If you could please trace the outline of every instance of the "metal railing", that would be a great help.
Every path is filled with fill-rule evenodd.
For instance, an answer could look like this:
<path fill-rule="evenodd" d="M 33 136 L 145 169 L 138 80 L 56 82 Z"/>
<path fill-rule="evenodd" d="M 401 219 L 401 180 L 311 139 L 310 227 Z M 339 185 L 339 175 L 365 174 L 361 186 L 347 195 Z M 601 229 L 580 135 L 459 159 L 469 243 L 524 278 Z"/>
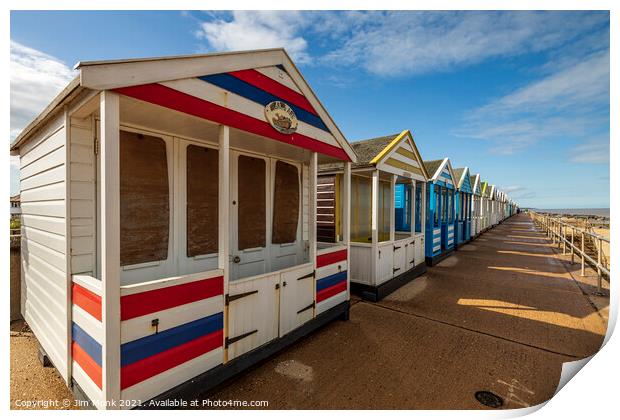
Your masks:
<path fill-rule="evenodd" d="M 539 226 L 547 235 L 551 239 L 553 244 L 557 243 L 558 249 L 562 248 L 562 254 L 566 256 L 568 247 L 571 254 L 571 263 L 575 264 L 575 255 L 581 256 L 581 276 L 585 276 L 585 268 L 586 260 L 597 272 L 597 289 L 598 293 L 602 293 L 602 276 L 605 274 L 610 281 L 610 269 L 608 264 L 603 261 L 602 246 L 603 242 L 610 244 L 609 238 L 590 232 L 585 229 L 574 226 L 561 220 L 561 218 L 550 216 L 546 214 L 542 214 L 529 210 L 530 215 L 535 224 Z M 585 248 L 586 238 L 591 240 L 597 250 L 597 259 L 594 258 L 587 253 Z M 578 234 L 579 246 L 575 244 L 576 233 Z"/>

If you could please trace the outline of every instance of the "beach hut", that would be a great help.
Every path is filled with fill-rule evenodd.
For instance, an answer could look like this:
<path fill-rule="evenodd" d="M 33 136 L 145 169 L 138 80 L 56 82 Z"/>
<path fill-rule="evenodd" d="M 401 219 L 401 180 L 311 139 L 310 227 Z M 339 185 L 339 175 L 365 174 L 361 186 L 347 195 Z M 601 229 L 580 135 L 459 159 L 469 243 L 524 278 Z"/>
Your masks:
<path fill-rule="evenodd" d="M 481 181 L 481 227 L 480 231 L 481 233 L 485 231 L 490 227 L 491 214 L 490 191 L 490 185 L 485 181 Z"/>
<path fill-rule="evenodd" d="M 77 76 L 11 144 L 12 153 L 20 156 L 22 213 L 22 274 L 25 318 L 48 357 L 74 393 L 95 403 L 98 408 L 112 408 L 206 390 L 240 372 L 329 321 L 348 317 L 349 300 L 348 261 L 348 212 L 343 212 L 341 240 L 317 250 L 315 200 L 317 164 L 343 162 L 345 189 L 348 195 L 348 175 L 355 153 L 285 51 L 273 50 L 78 63 Z M 333 273 L 326 285 L 318 279 Z"/>
<path fill-rule="evenodd" d="M 490 227 L 494 227 L 501 221 L 499 216 L 500 212 L 499 207 L 499 197 L 497 187 L 494 185 L 490 185 L 489 199 L 490 205 Z"/>
<path fill-rule="evenodd" d="M 455 198 L 456 212 L 455 222 L 456 234 L 456 240 L 455 247 L 471 240 L 472 224 L 472 187 L 470 179 L 470 172 L 468 167 L 463 168 L 458 168 L 454 169 L 455 178 L 457 183 L 457 189 Z"/>
<path fill-rule="evenodd" d="M 368 300 L 376 301 L 426 271 L 424 255 L 425 193 L 427 174 L 411 133 L 407 130 L 397 134 L 351 143 L 359 161 L 352 165 L 350 209 L 351 214 L 350 271 L 351 290 Z M 342 191 L 339 187 L 343 164 L 324 164 L 319 167 L 317 224 L 319 237 L 330 242 L 340 234 L 338 218 L 331 215 L 332 210 L 342 207 Z"/>
<path fill-rule="evenodd" d="M 480 174 L 470 175 L 470 183 L 472 187 L 471 205 L 472 209 L 472 227 L 471 232 L 472 238 L 476 237 L 480 234 L 482 225 L 482 211 L 481 207 L 482 205 L 481 201 L 482 197 L 481 188 L 481 181 Z"/>
<path fill-rule="evenodd" d="M 445 258 L 453 252 L 455 243 L 455 234 L 454 230 L 455 212 L 456 177 L 452 168 L 449 158 L 439 160 L 423 161 L 429 176 L 426 196 L 427 206 L 426 213 L 426 243 L 425 252 L 427 265 L 431 266 Z"/>

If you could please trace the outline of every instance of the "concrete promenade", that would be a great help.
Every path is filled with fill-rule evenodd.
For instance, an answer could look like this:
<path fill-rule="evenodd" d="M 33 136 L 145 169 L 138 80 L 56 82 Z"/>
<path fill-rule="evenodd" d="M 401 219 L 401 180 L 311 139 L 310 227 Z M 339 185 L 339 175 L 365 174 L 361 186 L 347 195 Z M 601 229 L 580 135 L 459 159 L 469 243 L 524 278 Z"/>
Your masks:
<path fill-rule="evenodd" d="M 579 276 L 580 266 L 570 264 L 570 256 L 564 256 L 532 223 L 527 215 L 520 214 L 491 229 L 418 278 L 378 303 L 367 303 L 353 297 L 350 320 L 330 324 L 264 363 L 202 398 L 215 400 L 268 401 L 270 409 L 477 409 L 486 408 L 473 397 L 478 390 L 490 391 L 504 398 L 504 408 L 517 408 L 539 404 L 553 395 L 560 377 L 562 363 L 591 355 L 600 348 L 607 327 L 608 297 L 595 296 L 596 277 L 591 269 L 584 278 Z M 42 368 L 36 360 L 37 343 L 32 334 L 17 332 L 17 323 L 11 337 L 11 407 L 16 408 L 15 399 L 61 399 L 70 397 L 66 387 L 53 368 Z"/>

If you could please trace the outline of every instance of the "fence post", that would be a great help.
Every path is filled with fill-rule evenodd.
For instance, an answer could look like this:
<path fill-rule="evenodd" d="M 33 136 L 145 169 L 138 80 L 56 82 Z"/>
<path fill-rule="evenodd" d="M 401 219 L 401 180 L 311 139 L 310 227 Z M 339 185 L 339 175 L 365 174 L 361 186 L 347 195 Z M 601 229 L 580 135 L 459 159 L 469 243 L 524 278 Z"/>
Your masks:
<path fill-rule="evenodd" d="M 600 295 L 602 292 L 602 274 L 601 270 L 602 258 L 602 240 L 599 236 L 598 239 L 598 258 L 597 271 L 598 275 L 597 284 L 597 290 Z"/>
<path fill-rule="evenodd" d="M 583 230 L 582 229 L 581 236 L 581 276 L 585 276 L 585 249 L 584 245 L 585 241 L 585 235 Z"/>
<path fill-rule="evenodd" d="M 571 264 L 574 264 L 574 236 L 575 230 L 574 226 L 572 226 L 571 235 Z"/>
<path fill-rule="evenodd" d="M 566 244 L 567 240 L 566 235 L 566 226 L 563 226 L 563 229 L 561 229 L 563 251 L 563 255 L 567 254 L 566 253 Z"/>

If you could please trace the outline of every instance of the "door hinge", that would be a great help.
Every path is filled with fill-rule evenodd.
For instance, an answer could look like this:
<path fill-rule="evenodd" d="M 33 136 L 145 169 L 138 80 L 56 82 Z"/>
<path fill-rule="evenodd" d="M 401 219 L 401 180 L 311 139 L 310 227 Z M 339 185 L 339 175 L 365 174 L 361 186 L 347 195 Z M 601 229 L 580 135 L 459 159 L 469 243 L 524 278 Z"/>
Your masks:
<path fill-rule="evenodd" d="M 308 278 L 315 277 L 316 270 L 313 271 L 297 279 L 298 281 L 301 280 Z"/>
<path fill-rule="evenodd" d="M 412 260 L 408 263 L 413 264 L 414 264 L 415 260 Z"/>
<path fill-rule="evenodd" d="M 400 268 L 394 268 L 393 270 L 393 274 L 394 273 L 400 270 Z"/>
<path fill-rule="evenodd" d="M 254 330 L 231 338 L 227 337 L 225 341 L 225 348 L 227 348 L 232 344 L 258 332 L 258 330 Z"/>
<path fill-rule="evenodd" d="M 95 156 L 99 155 L 99 140 L 97 136 L 95 134 L 94 141 L 94 154 Z"/>
<path fill-rule="evenodd" d="M 392 250 L 397 251 L 395 250 L 402 248 L 399 246 L 394 246 L 394 249 Z"/>
<path fill-rule="evenodd" d="M 225 294 L 225 304 L 229 306 L 229 303 L 235 300 L 243 298 L 258 293 L 258 290 L 247 292 L 234 295 Z"/>
<path fill-rule="evenodd" d="M 297 314 L 299 314 L 308 310 L 315 307 L 315 303 L 314 300 L 311 304 L 305 307 L 298 311 L 297 310 Z"/>

